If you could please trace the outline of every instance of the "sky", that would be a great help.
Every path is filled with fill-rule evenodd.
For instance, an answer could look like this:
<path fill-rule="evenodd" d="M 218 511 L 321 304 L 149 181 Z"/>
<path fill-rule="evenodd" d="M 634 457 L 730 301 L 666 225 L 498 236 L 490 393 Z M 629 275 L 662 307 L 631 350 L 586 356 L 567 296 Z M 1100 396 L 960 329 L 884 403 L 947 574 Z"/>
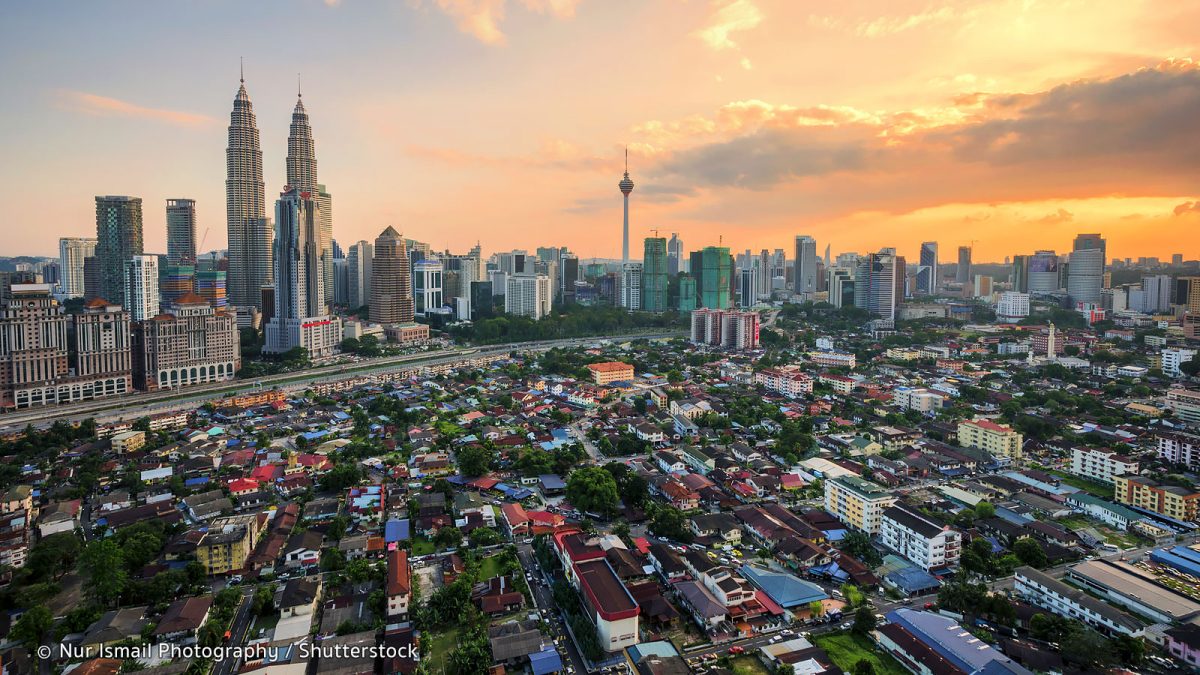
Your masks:
<path fill-rule="evenodd" d="M 216 0 L 176 2 L 113 0 L 101 3 L 17 3 L 7 7 L 0 29 L 0 180 L 7 209 L 0 231 L 0 255 L 55 255 L 60 236 L 95 236 L 94 195 L 119 194 L 143 197 L 146 251 L 165 252 L 165 199 L 195 198 L 203 251 L 225 247 L 224 152 L 241 57 L 262 140 L 268 205 L 284 187 L 286 139 L 299 76 L 314 132 L 320 180 L 333 195 L 334 236 L 344 247 L 393 226 L 409 237 L 461 253 L 479 240 L 485 252 L 566 245 L 583 258 L 620 256 L 622 204 L 618 186 L 627 147 L 631 178 L 631 251 L 639 258 L 642 237 L 678 233 L 688 251 L 719 244 L 737 250 L 792 249 L 795 235 L 811 235 L 835 253 L 894 247 L 915 261 L 920 241 L 939 241 L 942 261 L 953 262 L 958 246 L 971 245 L 979 262 L 1042 249 L 1066 252 L 1080 231 L 1105 235 L 1110 257 L 1200 255 L 1200 0 L 839 0 Z"/>

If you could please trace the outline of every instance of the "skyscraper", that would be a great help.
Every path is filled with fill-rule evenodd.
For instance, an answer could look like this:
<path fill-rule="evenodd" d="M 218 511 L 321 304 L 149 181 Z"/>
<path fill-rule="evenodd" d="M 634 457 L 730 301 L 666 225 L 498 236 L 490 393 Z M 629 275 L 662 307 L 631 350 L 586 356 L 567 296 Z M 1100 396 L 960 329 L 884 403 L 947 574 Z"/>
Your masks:
<path fill-rule="evenodd" d="M 817 263 L 816 242 L 814 238 L 804 235 L 795 237 L 794 288 L 797 295 L 813 293 L 817 291 Z"/>
<path fill-rule="evenodd" d="M 682 240 L 677 233 L 672 233 L 671 237 L 667 245 L 667 272 L 670 276 L 674 276 L 683 271 L 683 262 L 684 256 L 683 249 L 684 245 Z"/>
<path fill-rule="evenodd" d="M 371 299 L 371 282 L 373 267 L 374 246 L 366 240 L 361 240 L 350 246 L 347 261 L 348 288 L 347 292 L 349 308 L 355 309 L 369 304 Z M 404 260 L 407 262 L 407 253 Z"/>
<path fill-rule="evenodd" d="M 932 296 L 938 292 L 939 277 L 938 262 L 938 242 L 923 242 L 921 245 L 917 275 L 917 291 Z"/>
<path fill-rule="evenodd" d="M 125 306 L 132 321 L 147 321 L 159 313 L 158 257 L 153 255 L 135 255 L 125 262 L 125 284 L 124 288 Z"/>
<path fill-rule="evenodd" d="M 853 294 L 855 306 L 868 310 L 873 315 L 881 318 L 894 320 L 897 301 L 897 272 L 898 266 L 894 250 L 886 248 L 879 252 L 870 254 L 860 259 L 855 269 Z"/>
<path fill-rule="evenodd" d="M 331 355 L 341 341 L 340 320 L 329 317 L 324 291 L 324 270 L 320 257 L 319 208 L 310 193 L 303 193 L 290 185 L 281 195 L 276 204 L 276 221 L 274 283 L 274 313 L 267 325 L 263 350 L 269 353 L 283 353 L 297 347 L 305 349 L 310 357 L 319 358 Z"/>
<path fill-rule="evenodd" d="M 1029 268 L 1030 256 L 1026 255 L 1017 255 L 1012 258 L 1011 276 L 1012 288 L 1014 292 L 1024 294 L 1029 293 Z"/>
<path fill-rule="evenodd" d="M 195 263 L 196 259 L 196 218 L 195 201 L 190 199 L 168 199 L 166 205 L 167 247 L 168 265 L 177 265 L 183 262 Z"/>
<path fill-rule="evenodd" d="M 1028 280 L 1028 290 L 1029 294 L 1050 293 L 1057 291 L 1060 287 L 1059 257 L 1053 250 L 1037 250 L 1029 260 L 1027 276 Z"/>
<path fill-rule="evenodd" d="M 641 309 L 653 312 L 662 312 L 668 310 L 668 251 L 666 238 L 648 237 L 644 241 L 644 248 L 641 287 Z"/>
<path fill-rule="evenodd" d="M 317 206 L 318 264 L 322 270 L 322 282 L 324 286 L 324 296 L 332 298 L 333 284 L 332 268 L 333 264 L 332 215 L 331 196 L 318 181 L 318 166 L 315 151 L 315 144 L 309 118 L 298 89 L 297 101 L 293 110 L 288 139 L 288 154 L 286 160 L 286 183 L 297 188 L 301 194 L 308 193 Z"/>
<path fill-rule="evenodd" d="M 273 282 L 274 231 L 265 215 L 265 193 L 259 132 L 252 106 L 242 79 L 234 103 L 228 132 L 226 193 L 227 201 L 227 228 L 229 259 L 227 283 L 229 300 L 235 307 L 258 307 L 261 302 L 260 288 Z"/>
<path fill-rule="evenodd" d="M 517 316 L 525 316 L 537 321 L 547 315 L 551 309 L 551 300 L 550 279 L 545 275 L 533 273 L 520 273 L 507 276 L 506 280 L 505 307 L 506 313 Z"/>
<path fill-rule="evenodd" d="M 440 310 L 444 304 L 443 297 L 443 285 L 444 267 L 442 261 L 436 258 L 428 258 L 417 262 L 413 269 L 413 280 L 414 314 L 424 315 Z"/>
<path fill-rule="evenodd" d="M 728 309 L 730 305 L 730 296 L 732 285 L 732 260 L 728 248 L 709 246 L 692 254 L 692 274 L 697 278 L 697 305 L 709 309 Z"/>
<path fill-rule="evenodd" d="M 620 280 L 620 305 L 624 308 L 632 311 L 640 309 L 642 305 L 641 290 L 643 264 L 631 262 L 623 264 Z"/>
<path fill-rule="evenodd" d="M 960 246 L 958 250 L 958 262 L 956 274 L 956 283 L 963 284 L 969 283 L 972 278 L 971 266 L 972 264 L 972 249 L 968 246 Z"/>
<path fill-rule="evenodd" d="M 1070 255 L 1067 288 L 1068 295 L 1074 303 L 1089 303 L 1100 305 L 1104 278 L 1106 255 L 1106 241 L 1098 234 L 1080 234 L 1075 238 L 1073 250 Z"/>
<path fill-rule="evenodd" d="M 623 233 L 622 256 L 622 264 L 625 265 L 630 262 L 629 253 L 629 196 L 634 187 L 634 182 L 630 179 L 628 169 L 628 152 L 626 148 L 625 157 L 625 170 L 623 178 L 618 184 L 619 188 L 623 195 Z"/>
<path fill-rule="evenodd" d="M 125 305 L 125 265 L 132 257 L 143 253 L 143 235 L 142 202 L 140 198 L 121 196 L 96 196 L 97 242 L 95 257 L 99 267 L 100 296 L 114 304 Z"/>
<path fill-rule="evenodd" d="M 409 258 L 405 240 L 393 227 L 389 226 L 375 239 L 373 260 L 371 268 L 369 315 L 371 321 L 382 324 L 412 323 L 414 316 L 414 303 Z"/>
<path fill-rule="evenodd" d="M 98 240 L 91 238 L 85 238 L 71 237 L 69 238 L 60 238 L 59 244 L 60 254 L 59 258 L 60 272 L 59 294 L 65 298 L 72 298 L 83 297 L 85 292 L 84 279 L 84 267 L 86 258 L 94 256 Z"/>

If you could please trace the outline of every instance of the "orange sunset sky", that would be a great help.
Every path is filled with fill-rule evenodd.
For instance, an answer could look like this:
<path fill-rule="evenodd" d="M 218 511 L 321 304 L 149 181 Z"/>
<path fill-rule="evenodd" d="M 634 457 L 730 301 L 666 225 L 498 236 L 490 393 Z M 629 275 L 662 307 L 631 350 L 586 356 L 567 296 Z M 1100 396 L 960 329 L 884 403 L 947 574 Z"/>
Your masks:
<path fill-rule="evenodd" d="M 795 234 L 809 234 L 838 253 L 894 246 L 914 260 L 921 240 L 939 240 L 942 261 L 953 261 L 956 247 L 974 241 L 976 262 L 1044 248 L 1065 252 L 1079 231 L 1105 234 L 1110 257 L 1200 255 L 1200 2 L 1188 0 L 805 1 L 801 0 L 312 0 L 18 4 L 7 7 L 0 31 L 0 179 L 6 202 L 0 255 L 56 254 L 59 236 L 95 236 L 94 195 L 127 194 L 144 198 L 146 251 L 165 252 L 165 199 L 196 198 L 204 250 L 225 247 L 225 131 L 238 81 L 239 56 L 261 130 L 268 204 L 282 190 L 288 126 L 299 71 L 316 141 L 320 179 L 334 196 L 334 235 L 344 246 L 394 225 L 407 236 L 461 252 L 479 240 L 486 252 L 564 244 L 583 257 L 620 256 L 622 150 L 628 145 L 632 178 L 631 233 L 636 257 L 643 236 L 678 232 L 689 250 L 721 241 L 735 250 L 790 248 Z"/>

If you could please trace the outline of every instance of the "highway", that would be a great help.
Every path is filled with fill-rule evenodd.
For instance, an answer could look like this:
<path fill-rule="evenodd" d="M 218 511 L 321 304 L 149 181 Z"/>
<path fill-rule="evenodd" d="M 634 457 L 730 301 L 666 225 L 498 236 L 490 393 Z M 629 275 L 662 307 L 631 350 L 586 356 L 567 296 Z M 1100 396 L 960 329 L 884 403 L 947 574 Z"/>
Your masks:
<path fill-rule="evenodd" d="M 324 384 L 372 374 L 382 374 L 415 367 L 435 366 L 507 352 L 544 351 L 552 348 L 580 346 L 606 340 L 671 338 L 683 335 L 681 331 L 640 334 L 629 334 L 469 347 L 459 347 L 423 353 L 363 360 L 355 363 L 320 366 L 303 371 L 261 377 L 253 380 L 238 380 L 156 392 L 136 392 L 124 395 L 57 406 L 48 406 L 19 410 L 0 415 L 0 434 L 17 431 L 30 424 L 36 427 L 45 427 L 59 420 L 75 423 L 93 416 L 97 421 L 134 420 L 152 414 L 178 410 L 189 410 L 211 400 L 277 388 L 287 391 L 299 391 L 317 384 Z"/>

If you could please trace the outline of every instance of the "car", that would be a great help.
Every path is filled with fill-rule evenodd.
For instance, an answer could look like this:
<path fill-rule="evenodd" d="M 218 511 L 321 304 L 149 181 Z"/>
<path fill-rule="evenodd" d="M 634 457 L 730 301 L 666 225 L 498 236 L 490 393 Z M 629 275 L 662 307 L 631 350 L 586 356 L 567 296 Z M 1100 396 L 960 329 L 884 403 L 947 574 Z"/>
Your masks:
<path fill-rule="evenodd" d="M 853 623 L 847 622 L 843 623 L 840 627 L 841 630 L 847 630 L 851 628 Z"/>
<path fill-rule="evenodd" d="M 776 643 L 782 640 L 782 637 L 778 635 L 771 637 L 768 642 L 772 644 Z"/>
<path fill-rule="evenodd" d="M 930 602 L 926 602 L 924 605 L 924 609 L 928 610 L 933 608 L 934 607 L 934 603 Z"/>
<path fill-rule="evenodd" d="M 740 654 L 745 651 L 744 647 L 739 645 L 735 645 L 729 648 L 729 654 Z"/>

